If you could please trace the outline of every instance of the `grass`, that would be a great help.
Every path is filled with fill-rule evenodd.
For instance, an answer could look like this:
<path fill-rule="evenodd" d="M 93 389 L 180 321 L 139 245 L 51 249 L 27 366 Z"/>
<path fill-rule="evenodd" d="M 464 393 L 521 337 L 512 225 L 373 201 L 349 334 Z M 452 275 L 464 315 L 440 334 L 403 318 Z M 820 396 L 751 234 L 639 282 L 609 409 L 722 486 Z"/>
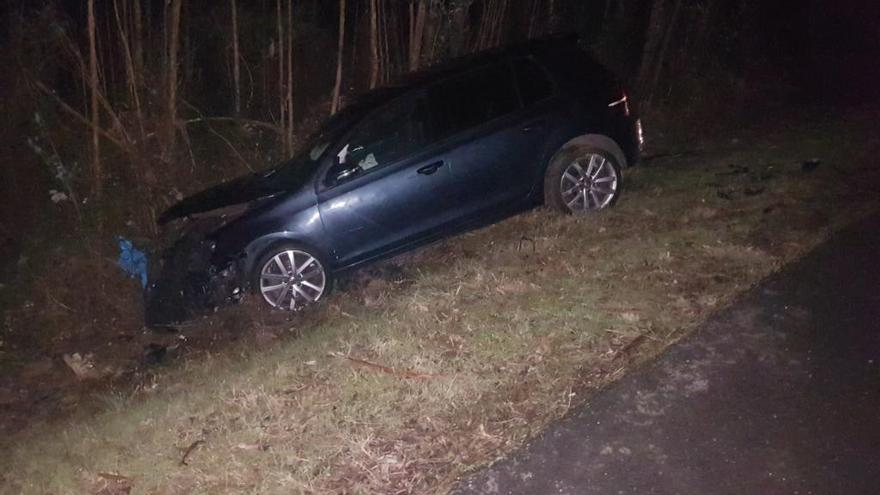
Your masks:
<path fill-rule="evenodd" d="M 743 131 L 739 143 L 719 142 L 694 155 L 659 160 L 628 172 L 626 195 L 615 209 L 599 215 L 568 218 L 540 209 L 405 256 L 362 273 L 324 303 L 292 321 L 255 313 L 249 305 L 228 309 L 214 319 L 232 318 L 249 323 L 238 342 L 213 351 L 192 352 L 171 366 L 151 371 L 135 390 L 122 387 L 101 397 L 102 406 L 66 421 L 46 424 L 3 440 L 5 454 L 0 463 L 0 490 L 18 493 L 123 493 L 130 488 L 132 493 L 434 493 L 447 491 L 457 477 L 503 456 L 634 365 L 657 354 L 766 275 L 812 248 L 832 231 L 878 207 L 868 184 L 877 184 L 869 158 L 880 146 L 870 138 L 870 119 L 802 123 L 767 134 Z M 812 173 L 802 172 L 800 162 L 817 156 L 824 163 Z M 186 332 L 210 332 L 207 324 Z"/>

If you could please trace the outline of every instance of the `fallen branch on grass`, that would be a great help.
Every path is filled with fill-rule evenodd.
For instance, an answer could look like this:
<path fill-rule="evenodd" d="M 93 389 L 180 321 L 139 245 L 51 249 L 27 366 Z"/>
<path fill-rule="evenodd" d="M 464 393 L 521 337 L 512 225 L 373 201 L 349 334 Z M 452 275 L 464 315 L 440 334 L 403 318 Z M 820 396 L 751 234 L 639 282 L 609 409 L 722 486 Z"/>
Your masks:
<path fill-rule="evenodd" d="M 640 334 L 628 343 L 618 351 L 617 351 L 612 359 L 612 361 L 624 356 L 631 354 L 634 350 L 647 340 L 646 334 Z"/>
<path fill-rule="evenodd" d="M 345 359 L 351 362 L 388 374 L 409 379 L 429 379 L 438 377 L 440 375 L 414 372 L 405 370 L 401 371 L 395 370 L 394 368 L 345 355 L 341 353 L 331 352 L 330 355 L 334 357 Z"/>
<path fill-rule="evenodd" d="M 96 474 L 97 476 L 106 480 L 117 482 L 130 482 L 132 481 L 130 477 L 112 473 L 100 472 Z"/>
<path fill-rule="evenodd" d="M 205 441 L 200 439 L 191 443 L 187 449 L 186 449 L 180 462 L 180 465 L 187 466 L 187 459 L 194 450 L 200 445 L 205 443 Z"/>

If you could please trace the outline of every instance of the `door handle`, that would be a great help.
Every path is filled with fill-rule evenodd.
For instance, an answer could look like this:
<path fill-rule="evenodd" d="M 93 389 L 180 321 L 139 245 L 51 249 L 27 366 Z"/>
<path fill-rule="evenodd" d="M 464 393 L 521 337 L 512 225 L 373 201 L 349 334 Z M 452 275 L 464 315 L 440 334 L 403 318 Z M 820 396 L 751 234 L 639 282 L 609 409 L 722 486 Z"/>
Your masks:
<path fill-rule="evenodd" d="M 444 165 L 444 161 L 440 160 L 424 166 L 416 170 L 418 173 L 424 175 L 431 175 L 435 173 L 440 167 Z"/>

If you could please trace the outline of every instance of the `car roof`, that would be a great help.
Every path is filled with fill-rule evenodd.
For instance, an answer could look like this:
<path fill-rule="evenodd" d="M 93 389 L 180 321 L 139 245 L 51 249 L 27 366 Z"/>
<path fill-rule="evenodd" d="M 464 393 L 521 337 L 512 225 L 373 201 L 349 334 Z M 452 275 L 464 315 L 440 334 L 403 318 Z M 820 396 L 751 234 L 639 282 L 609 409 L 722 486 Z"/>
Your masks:
<path fill-rule="evenodd" d="M 470 71 L 488 64 L 502 60 L 506 57 L 521 55 L 538 55 L 549 50 L 577 48 L 578 36 L 573 34 L 564 34 L 532 40 L 526 42 L 488 50 L 456 58 L 447 62 L 414 72 L 407 73 L 387 85 L 364 93 L 354 98 L 344 111 L 350 115 L 363 115 L 402 95 L 430 85 L 440 80 Z"/>
<path fill-rule="evenodd" d="M 520 55 L 539 54 L 550 49 L 573 48 L 577 46 L 578 38 L 576 34 L 565 34 L 531 40 L 525 42 L 487 50 L 464 56 L 415 72 L 405 74 L 397 81 L 389 86 L 403 88 L 407 90 L 428 85 L 441 79 L 459 74 L 498 61 L 502 60 L 506 57 Z"/>

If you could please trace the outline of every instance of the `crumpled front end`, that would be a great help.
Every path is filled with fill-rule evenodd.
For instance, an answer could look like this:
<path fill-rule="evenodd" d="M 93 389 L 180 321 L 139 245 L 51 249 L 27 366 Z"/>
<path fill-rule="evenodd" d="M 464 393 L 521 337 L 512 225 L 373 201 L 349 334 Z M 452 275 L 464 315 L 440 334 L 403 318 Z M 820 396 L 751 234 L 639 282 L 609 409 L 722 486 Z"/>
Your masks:
<path fill-rule="evenodd" d="M 145 323 L 149 328 L 172 327 L 201 316 L 212 313 L 219 307 L 239 301 L 243 292 L 242 259 L 216 255 L 214 242 L 202 231 L 193 228 L 164 252 L 151 277 L 155 281 L 147 287 L 145 294 Z"/>

